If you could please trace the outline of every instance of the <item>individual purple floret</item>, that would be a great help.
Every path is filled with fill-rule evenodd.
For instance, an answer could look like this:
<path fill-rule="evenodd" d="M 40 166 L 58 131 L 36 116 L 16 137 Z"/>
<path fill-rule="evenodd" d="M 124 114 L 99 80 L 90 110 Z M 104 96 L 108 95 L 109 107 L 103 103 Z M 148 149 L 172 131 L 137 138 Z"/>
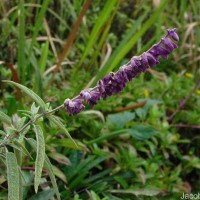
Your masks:
<path fill-rule="evenodd" d="M 81 91 L 78 97 L 71 100 L 69 99 L 65 100 L 64 106 L 67 110 L 69 114 L 75 115 L 82 111 L 84 107 L 83 100 L 85 100 L 92 108 L 99 101 L 100 97 L 105 100 L 107 97 L 120 92 L 125 88 L 127 82 L 131 81 L 135 77 L 142 73 L 146 72 L 146 70 L 153 67 L 159 63 L 159 58 L 161 57 L 165 60 L 167 59 L 169 54 L 176 48 L 179 47 L 172 41 L 178 41 L 179 37 L 176 32 L 176 28 L 173 29 L 167 29 L 167 35 L 163 38 L 162 38 L 160 42 L 152 46 L 150 49 L 139 56 L 135 56 L 125 65 L 124 65 L 115 73 L 112 72 L 107 75 L 101 80 L 99 80 L 96 87 Z"/>
<path fill-rule="evenodd" d="M 111 73 L 107 75 L 102 79 L 103 80 L 98 81 L 98 91 L 99 91 L 102 98 L 105 99 L 106 99 L 107 96 L 111 96 L 113 93 L 113 87 L 112 83 L 113 79 L 113 74 Z"/>
<path fill-rule="evenodd" d="M 76 115 L 83 110 L 85 106 L 84 106 L 82 102 L 83 102 L 83 100 L 78 98 L 73 100 L 67 99 L 66 99 L 64 103 L 64 107 L 65 107 L 69 115 Z"/>
<path fill-rule="evenodd" d="M 113 75 L 112 82 L 113 89 L 112 90 L 114 91 L 111 91 L 115 94 L 119 93 L 120 92 L 125 88 L 126 84 L 126 82 L 130 81 L 129 80 L 127 75 L 127 71 L 126 73 L 125 68 L 121 67 L 118 72 L 117 72 Z"/>
<path fill-rule="evenodd" d="M 100 98 L 100 91 L 99 93 L 98 89 L 94 90 L 88 89 L 81 91 L 80 96 L 81 97 L 86 100 L 86 101 L 91 107 L 95 107 L 93 106 L 96 105 Z"/>
<path fill-rule="evenodd" d="M 169 37 L 173 37 L 171 38 L 175 40 L 175 41 L 179 41 L 179 37 L 177 33 L 176 32 L 176 28 L 172 29 L 167 29 L 168 35 L 165 37 L 171 36 Z"/>

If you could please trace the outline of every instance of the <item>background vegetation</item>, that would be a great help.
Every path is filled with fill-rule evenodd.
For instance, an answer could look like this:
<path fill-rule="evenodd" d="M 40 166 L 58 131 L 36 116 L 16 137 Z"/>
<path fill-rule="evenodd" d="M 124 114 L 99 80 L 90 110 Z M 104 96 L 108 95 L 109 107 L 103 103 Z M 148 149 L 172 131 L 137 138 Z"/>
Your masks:
<path fill-rule="evenodd" d="M 199 69 L 200 63 L 200 0 L 181 1 L 163 0 L 149 0 L 145 1 L 137 0 L 94 0 L 65 0 L 55 1 L 51 0 L 11 1 L 2 0 L 0 6 L 0 80 L 12 80 L 25 86 L 39 95 L 43 100 L 54 108 L 62 104 L 65 99 L 75 97 L 83 88 L 94 86 L 98 80 L 111 71 L 115 71 L 133 56 L 141 54 L 164 36 L 168 28 L 176 27 L 180 37 L 179 48 L 174 51 L 167 61 L 162 61 L 153 69 L 133 80 L 122 93 L 100 101 L 93 109 L 86 107 L 85 111 L 76 116 L 68 116 L 64 109 L 56 113 L 57 118 L 45 117 L 37 122 L 27 133 L 0 149 L 0 199 L 7 199 L 8 188 L 14 191 L 16 184 L 11 184 L 13 178 L 18 178 L 23 199 L 37 200 L 58 199 L 54 177 L 52 172 L 54 172 L 61 198 L 78 200 L 85 199 L 111 199 L 115 200 L 126 199 L 178 199 L 184 193 L 198 193 L 200 182 L 200 114 L 200 73 Z M 4 140 L 6 134 L 11 135 L 22 127 L 27 121 L 42 113 L 42 109 L 38 110 L 38 101 L 34 104 L 30 94 L 26 96 L 19 87 L 11 87 L 9 83 L 1 82 L 0 87 L 1 132 L 2 136 L 0 142 Z M 36 145 L 34 138 L 40 136 L 43 131 L 46 152 L 45 165 L 42 172 L 38 171 L 37 167 L 38 149 L 35 155 Z M 65 135 L 67 129 L 78 145 Z M 9 175 L 9 170 L 15 171 L 14 176 Z M 39 185 L 37 195 L 33 189 Z M 2 113 L 8 114 L 6 118 Z M 16 166 L 18 161 L 19 170 Z M 61 121 L 65 126 L 60 125 Z M 17 173 L 21 178 L 16 177 Z"/>

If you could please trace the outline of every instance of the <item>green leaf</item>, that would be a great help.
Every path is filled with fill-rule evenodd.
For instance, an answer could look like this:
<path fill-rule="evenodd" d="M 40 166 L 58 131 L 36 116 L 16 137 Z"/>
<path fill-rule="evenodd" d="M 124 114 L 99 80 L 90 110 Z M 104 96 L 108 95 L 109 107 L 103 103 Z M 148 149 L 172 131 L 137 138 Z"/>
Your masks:
<path fill-rule="evenodd" d="M 81 65 L 91 49 L 97 40 L 99 31 L 106 22 L 110 16 L 110 14 L 113 9 L 114 8 L 117 1 L 118 0 L 114 0 L 110 1 L 106 1 L 106 3 L 103 8 L 93 28 L 90 36 L 88 42 L 87 40 L 87 45 L 83 54 L 78 65 L 78 66 L 82 66 Z"/>
<path fill-rule="evenodd" d="M 93 191 L 92 191 L 88 194 L 90 194 L 90 198 L 93 200 L 101 200 L 99 196 Z"/>
<path fill-rule="evenodd" d="M 23 118 L 19 119 L 18 123 L 17 121 L 16 129 L 19 130 L 22 128 L 27 118 L 25 117 L 21 117 Z"/>
<path fill-rule="evenodd" d="M 49 190 L 43 191 L 38 193 L 38 194 L 33 195 L 29 200 L 46 200 L 53 199 L 54 195 L 54 191 L 51 189 Z"/>
<path fill-rule="evenodd" d="M 4 131 L 0 130 L 0 135 L 5 136 L 6 136 L 6 133 Z"/>
<path fill-rule="evenodd" d="M 80 141 L 76 141 L 77 145 L 78 146 L 75 146 L 73 141 L 68 138 L 63 138 L 61 139 L 56 139 L 52 140 L 52 146 L 56 147 L 60 146 L 68 148 L 80 150 L 85 151 L 87 151 L 87 147 L 82 143 Z"/>
<path fill-rule="evenodd" d="M 40 74 L 42 75 L 44 73 L 47 62 L 47 59 L 49 47 L 49 43 L 47 40 L 46 42 L 42 47 L 41 57 L 39 63 Z"/>
<path fill-rule="evenodd" d="M 66 175 L 57 167 L 53 165 L 52 164 L 53 173 L 64 182 L 67 183 Z"/>
<path fill-rule="evenodd" d="M 82 115 L 95 115 L 101 119 L 103 123 L 104 121 L 105 123 L 104 114 L 103 116 L 102 112 L 95 110 L 89 110 L 87 111 L 83 111 L 79 114 Z"/>
<path fill-rule="evenodd" d="M 14 141 L 15 146 L 12 147 L 14 148 L 18 147 L 19 148 L 20 147 L 22 149 L 17 149 L 23 152 L 24 154 L 28 156 L 32 159 L 34 159 L 32 157 L 24 145 L 17 141 Z M 12 143 L 12 145 L 13 145 L 13 144 Z"/>
<path fill-rule="evenodd" d="M 33 26 L 34 28 L 32 36 L 32 40 L 30 46 L 28 56 L 29 59 L 32 52 L 34 45 L 36 41 L 36 38 L 42 26 L 41 27 L 43 19 L 48 8 L 48 4 L 50 3 L 50 0 L 46 0 L 44 1 L 43 1 L 40 11 L 37 17 L 36 18 L 36 22 L 34 26 Z"/>
<path fill-rule="evenodd" d="M 25 40 L 25 16 L 24 1 L 22 0 L 20 0 L 19 6 L 19 10 L 18 14 L 19 16 L 19 20 L 18 43 L 18 74 L 20 75 L 20 79 L 22 82 L 23 84 L 25 81 L 25 77 L 26 67 L 27 67 L 26 65 L 25 50 L 24 50 L 26 38 Z"/>
<path fill-rule="evenodd" d="M 45 104 L 44 102 L 38 95 L 28 88 L 22 85 L 12 81 L 5 80 L 2 82 L 10 83 L 8 84 L 14 85 L 19 88 L 29 96 L 36 102 L 44 109 L 45 108 Z"/>
<path fill-rule="evenodd" d="M 0 119 L 1 121 L 6 123 L 10 125 L 11 125 L 11 118 L 9 116 L 4 113 L 0 111 Z"/>
<path fill-rule="evenodd" d="M 60 195 L 56 181 L 56 179 L 54 173 L 53 168 L 49 159 L 45 154 L 45 166 L 48 171 L 49 176 L 50 178 L 55 192 L 58 200 L 60 200 Z"/>
<path fill-rule="evenodd" d="M 64 155 L 59 153 L 53 152 L 55 153 L 49 153 L 48 156 L 53 159 L 62 164 L 65 164 L 67 166 L 71 165 L 71 163 L 69 159 Z"/>
<path fill-rule="evenodd" d="M 95 143 L 99 143 L 103 141 L 104 140 L 108 140 L 115 137 L 125 134 L 130 133 L 130 130 L 132 129 L 124 129 L 120 130 L 114 131 L 108 134 L 106 134 L 102 136 L 100 136 L 100 137 L 90 141 L 84 143 L 86 143 L 86 145 L 90 145 Z"/>
<path fill-rule="evenodd" d="M 131 128 L 130 135 L 134 138 L 138 139 L 139 140 L 146 140 L 152 137 L 153 136 L 158 134 L 158 131 L 157 131 L 151 127 L 139 125 L 137 126 L 135 126 Z"/>
<path fill-rule="evenodd" d="M 8 184 L 8 200 L 20 200 L 20 187 L 22 187 L 19 183 L 19 171 L 17 161 L 15 154 L 11 152 L 7 152 L 6 155 L 7 174 Z"/>
<path fill-rule="evenodd" d="M 77 147 L 77 144 L 76 143 L 71 136 L 67 130 L 64 125 L 59 118 L 53 115 L 50 115 L 46 117 L 54 124 L 64 133 L 65 133 L 68 138 L 73 142 L 76 147 Z"/>
<path fill-rule="evenodd" d="M 107 120 L 115 124 L 117 127 L 122 128 L 126 125 L 126 123 L 130 122 L 131 121 L 135 118 L 135 113 L 127 112 L 123 112 L 121 113 L 112 114 L 108 115 L 108 116 Z"/>
<path fill-rule="evenodd" d="M 12 143 L 8 143 L 8 145 L 14 149 L 15 151 L 15 149 L 21 152 L 22 151 L 20 147 Z"/>
<path fill-rule="evenodd" d="M 155 196 L 161 193 L 163 191 L 157 188 L 153 189 L 155 188 L 151 189 L 147 189 L 143 188 L 145 189 L 134 189 L 120 190 L 121 189 L 114 190 L 110 190 L 111 193 L 127 194 L 132 194 L 138 196 L 142 195 L 143 196 Z"/>
<path fill-rule="evenodd" d="M 35 165 L 35 176 L 34 185 L 35 191 L 37 194 L 39 184 L 40 184 L 42 172 L 43 167 L 44 163 L 45 155 L 45 143 L 43 133 L 41 127 L 37 125 L 34 125 L 34 131 L 36 135 L 37 145 L 37 150 L 36 154 L 37 153 Z"/>
<path fill-rule="evenodd" d="M 29 194 L 28 196 L 28 193 L 32 186 L 33 180 L 33 178 L 32 173 L 26 170 L 22 170 L 21 172 L 22 176 L 23 192 L 23 200 L 28 199 L 28 197 L 31 195 Z"/>
<path fill-rule="evenodd" d="M 56 181 L 55 174 L 54 176 L 53 168 L 49 159 L 45 153 L 45 167 L 48 171 L 48 173 L 50 178 L 55 192 L 58 200 L 60 200 L 60 196 L 58 188 Z M 27 138 L 29 139 L 26 139 L 31 146 L 34 150 L 35 152 L 37 149 L 37 144 L 35 140 L 31 138 Z"/>
<path fill-rule="evenodd" d="M 33 116 L 37 114 L 39 110 L 40 107 L 38 106 L 37 108 L 35 105 L 35 101 L 31 106 L 31 113 Z"/>

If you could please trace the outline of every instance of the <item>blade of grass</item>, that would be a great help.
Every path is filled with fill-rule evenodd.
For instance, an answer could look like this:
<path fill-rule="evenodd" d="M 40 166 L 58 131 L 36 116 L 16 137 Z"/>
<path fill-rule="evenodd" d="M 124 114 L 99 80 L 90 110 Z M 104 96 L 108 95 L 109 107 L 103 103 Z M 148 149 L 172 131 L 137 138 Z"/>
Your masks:
<path fill-rule="evenodd" d="M 99 16 L 92 30 L 91 34 L 87 43 L 86 49 L 85 50 L 83 54 L 77 67 L 77 69 L 79 69 L 85 58 L 88 54 L 91 49 L 96 42 L 98 37 L 98 34 L 102 27 L 108 19 L 110 16 L 111 11 L 112 13 L 113 7 L 115 7 L 117 2 L 120 2 L 116 0 L 111 0 L 113 1 L 107 1 L 99 15 Z"/>
<path fill-rule="evenodd" d="M 131 129 L 125 129 L 121 130 L 115 131 L 105 135 L 101 136 L 100 137 L 90 141 L 84 143 L 87 145 L 90 145 L 94 143 L 98 143 L 104 140 L 107 140 L 114 137 L 124 134 L 128 133 L 130 130 Z"/>
<path fill-rule="evenodd" d="M 49 8 L 47 9 L 49 13 L 50 13 L 57 19 L 58 19 L 63 26 L 67 26 L 69 28 L 65 20 L 61 17 L 53 10 Z M 25 2 L 24 7 L 29 7 L 40 8 L 43 6 L 39 4 L 30 3 L 26 3 Z M 12 7 L 6 14 L 5 12 L 5 17 L 9 18 L 10 15 L 15 11 L 16 11 L 17 7 L 16 5 L 15 7 Z M 12 21 L 14 21 L 13 19 Z"/>
<path fill-rule="evenodd" d="M 109 18 L 108 23 L 107 23 L 102 35 L 99 42 L 96 50 L 95 51 L 94 56 L 93 54 L 92 59 L 89 65 L 89 68 L 90 70 L 92 65 L 93 67 L 94 62 L 99 54 L 102 47 L 102 46 L 107 38 L 108 33 L 110 29 L 112 21 L 113 21 L 114 16 L 115 16 L 120 4 L 120 1 L 118 1 L 116 6 L 115 7 L 115 8 L 114 12 L 113 12 L 111 17 Z"/>
<path fill-rule="evenodd" d="M 25 44 L 25 19 L 24 4 L 24 0 L 20 0 L 19 7 L 19 26 L 18 43 L 18 72 L 20 76 L 20 80 L 23 85 L 25 81 L 26 64 L 24 48 Z"/>
<path fill-rule="evenodd" d="M 43 74 L 44 73 L 47 61 L 48 52 L 49 48 L 49 43 L 47 40 L 46 42 L 42 47 L 41 55 L 38 66 L 39 66 L 40 72 L 40 74 Z"/>
<path fill-rule="evenodd" d="M 32 79 L 32 85 L 34 92 L 35 90 L 37 94 L 38 93 L 42 98 L 43 96 L 43 84 L 42 79 L 39 68 L 38 64 L 37 59 L 33 51 L 32 52 L 30 58 L 30 62 L 32 65 L 35 71 L 35 74 L 33 74 Z M 27 46 L 26 51 L 30 45 L 28 42 L 26 46 L 26 48 Z"/>
<path fill-rule="evenodd" d="M 90 169 L 91 169 L 96 166 L 107 158 L 107 156 L 101 156 L 103 157 L 99 157 L 95 159 L 79 171 L 81 172 L 78 176 L 74 177 L 73 178 L 73 179 L 69 184 L 70 189 L 74 189 L 76 187 L 84 180 L 86 175 L 89 173 Z"/>
<path fill-rule="evenodd" d="M 37 19 L 35 25 L 34 24 L 34 29 L 32 37 L 32 39 L 28 53 L 28 61 L 31 55 L 31 53 L 33 49 L 34 44 L 36 40 L 36 38 L 41 27 L 41 25 L 43 21 L 43 19 L 48 8 L 48 3 L 49 5 L 50 0 L 47 0 L 43 1 L 43 3 L 38 15 L 36 18 Z"/>

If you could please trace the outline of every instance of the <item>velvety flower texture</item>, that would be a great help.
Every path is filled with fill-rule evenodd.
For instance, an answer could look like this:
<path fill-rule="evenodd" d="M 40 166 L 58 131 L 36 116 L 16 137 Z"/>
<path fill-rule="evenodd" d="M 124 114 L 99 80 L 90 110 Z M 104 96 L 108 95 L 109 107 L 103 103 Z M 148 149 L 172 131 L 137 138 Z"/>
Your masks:
<path fill-rule="evenodd" d="M 109 96 L 121 92 L 125 87 L 127 82 L 131 81 L 135 77 L 141 73 L 147 72 L 145 71 L 149 68 L 153 67 L 159 63 L 159 58 L 167 59 L 169 54 L 176 48 L 179 47 L 172 41 L 178 41 L 179 39 L 175 29 L 167 29 L 167 35 L 163 38 L 162 38 L 160 42 L 152 46 L 150 49 L 139 56 L 134 56 L 127 64 L 122 66 L 116 73 L 112 72 L 107 75 L 101 80 L 99 80 L 96 87 L 81 91 L 78 97 L 71 100 L 67 98 L 64 103 L 64 106 L 67 110 L 68 114 L 75 115 L 82 111 L 84 107 L 83 103 L 84 99 L 92 108 L 100 99 L 100 98 L 105 99 Z"/>
<path fill-rule="evenodd" d="M 86 89 L 86 90 L 81 91 L 80 96 L 81 97 L 86 100 L 87 103 L 90 104 L 91 108 L 92 107 L 99 101 L 100 97 L 100 92 L 97 90 Z"/>
<path fill-rule="evenodd" d="M 82 102 L 83 102 L 83 100 L 78 98 L 73 100 L 67 99 L 64 101 L 64 107 L 66 108 L 69 115 L 76 115 L 83 110 L 85 106 L 84 106 Z"/>

